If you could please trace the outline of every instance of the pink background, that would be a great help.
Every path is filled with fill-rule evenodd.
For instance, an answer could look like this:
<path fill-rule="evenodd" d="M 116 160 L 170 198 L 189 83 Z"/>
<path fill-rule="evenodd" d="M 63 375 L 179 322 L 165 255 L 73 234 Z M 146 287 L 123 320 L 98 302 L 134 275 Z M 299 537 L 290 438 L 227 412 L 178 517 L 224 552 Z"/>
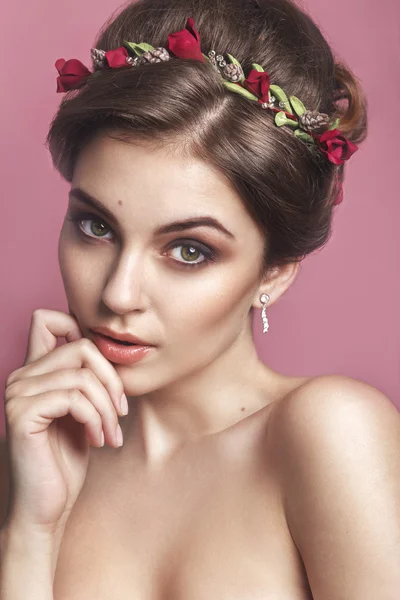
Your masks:
<path fill-rule="evenodd" d="M 304 261 L 298 279 L 281 299 L 267 311 L 271 330 L 263 336 L 260 312 L 256 310 L 254 326 L 257 349 L 262 360 L 275 369 L 290 375 L 344 374 L 377 387 L 400 409 L 400 320 L 398 311 L 400 292 L 399 180 L 398 153 L 398 115 L 400 110 L 400 4 L 395 0 L 382 0 L 378 3 L 361 0 L 307 0 L 303 5 L 319 24 L 338 57 L 345 60 L 361 80 L 368 96 L 370 125 L 368 138 L 348 164 L 344 201 L 337 209 L 331 239 L 325 248 Z M 59 0 L 14 1 L 2 3 L 0 9 L 0 30 L 2 82 L 0 100 L 2 120 L 1 155 L 2 208 L 0 323 L 0 384 L 3 391 L 7 375 L 23 364 L 32 310 L 39 307 L 68 311 L 57 260 L 57 243 L 67 201 L 68 186 L 53 168 L 44 142 L 48 127 L 62 97 L 56 93 L 56 58 L 78 58 L 90 68 L 90 49 L 100 26 L 120 5 L 114 0 L 69 0 L 67 5 Z M 4 413 L 0 417 L 0 434 L 4 434 Z"/>

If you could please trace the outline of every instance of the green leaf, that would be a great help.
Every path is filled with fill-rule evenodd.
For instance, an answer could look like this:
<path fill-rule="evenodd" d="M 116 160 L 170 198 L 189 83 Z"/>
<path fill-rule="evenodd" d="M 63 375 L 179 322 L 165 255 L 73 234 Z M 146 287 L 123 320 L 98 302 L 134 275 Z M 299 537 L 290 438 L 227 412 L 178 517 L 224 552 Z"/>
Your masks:
<path fill-rule="evenodd" d="M 282 126 L 286 124 L 287 118 L 284 112 L 277 112 L 275 116 L 275 122 L 278 127 Z"/>
<path fill-rule="evenodd" d="M 276 113 L 275 120 L 276 125 L 280 127 L 280 126 L 287 125 L 295 127 L 298 127 L 298 122 L 287 118 L 284 112 L 280 111 L 281 112 Z"/>
<path fill-rule="evenodd" d="M 332 130 L 338 127 L 338 126 L 340 122 L 340 118 L 337 118 L 328 129 L 328 130 Z"/>
<path fill-rule="evenodd" d="M 290 96 L 290 102 L 296 115 L 299 117 L 306 112 L 306 108 L 302 102 L 301 100 L 294 96 Z"/>
<path fill-rule="evenodd" d="M 300 139 L 306 142 L 310 142 L 314 144 L 315 144 L 315 141 L 313 137 L 308 134 L 304 131 L 300 129 L 297 129 L 294 131 L 294 135 Z"/>
<path fill-rule="evenodd" d="M 275 85 L 270 85 L 270 90 L 274 96 L 279 100 L 277 101 L 281 101 L 285 103 L 285 108 L 287 112 L 291 112 L 291 107 L 288 98 L 285 93 L 279 86 Z"/>
<path fill-rule="evenodd" d="M 258 71 L 259 72 L 265 72 L 263 67 L 260 65 L 256 63 L 252 63 L 252 68 Z"/>
<path fill-rule="evenodd" d="M 229 57 L 230 63 L 235 64 L 241 68 L 242 68 L 240 62 L 230 54 L 228 53 L 225 55 Z"/>
<path fill-rule="evenodd" d="M 144 43 L 137 44 L 137 46 L 145 51 L 151 51 L 155 49 L 153 46 L 147 43 L 143 42 Z"/>
<path fill-rule="evenodd" d="M 235 83 L 227 81 L 223 81 L 223 84 L 226 88 L 235 93 L 238 93 L 248 99 L 258 101 L 258 97 L 253 94 L 241 86 Z"/>
<path fill-rule="evenodd" d="M 137 43 L 125 41 L 124 40 L 123 44 L 127 49 L 133 51 L 138 57 L 142 56 L 145 52 L 154 50 L 155 48 L 149 44 L 145 43 L 135 44 Z"/>

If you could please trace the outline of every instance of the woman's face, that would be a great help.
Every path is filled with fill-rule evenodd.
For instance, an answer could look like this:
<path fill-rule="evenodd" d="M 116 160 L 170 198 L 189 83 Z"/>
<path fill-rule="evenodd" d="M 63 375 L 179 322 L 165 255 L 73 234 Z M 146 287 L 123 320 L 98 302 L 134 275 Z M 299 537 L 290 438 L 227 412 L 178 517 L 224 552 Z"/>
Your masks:
<path fill-rule="evenodd" d="M 239 198 L 223 177 L 199 160 L 181 156 L 170 149 L 152 149 L 148 146 L 124 143 L 102 134 L 90 142 L 80 154 L 73 176 L 68 209 L 59 240 L 59 261 L 70 312 L 75 316 L 85 337 L 93 338 L 92 328 L 106 326 L 118 332 L 129 332 L 156 346 L 143 360 L 129 365 L 115 365 L 128 395 L 137 395 L 156 390 L 187 378 L 209 365 L 241 340 L 248 325 L 248 312 L 257 295 L 259 282 L 257 278 L 262 254 L 263 239 Z M 227 232 L 205 225 L 177 230 L 171 223 L 206 218 L 218 221 Z M 85 194 L 103 206 L 104 210 L 84 202 Z M 171 230 L 162 232 L 156 230 L 168 226 Z"/>

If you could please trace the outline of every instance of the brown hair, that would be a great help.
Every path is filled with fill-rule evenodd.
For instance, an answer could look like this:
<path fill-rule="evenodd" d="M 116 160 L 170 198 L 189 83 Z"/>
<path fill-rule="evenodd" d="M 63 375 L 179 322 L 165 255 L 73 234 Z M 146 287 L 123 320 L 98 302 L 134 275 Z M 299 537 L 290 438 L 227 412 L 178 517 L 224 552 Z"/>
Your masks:
<path fill-rule="evenodd" d="M 265 246 L 259 277 L 264 278 L 272 267 L 297 262 L 326 243 L 330 237 L 333 205 L 338 189 L 338 176 L 343 179 L 345 165 L 335 166 L 317 148 L 296 138 L 289 127 L 277 127 L 274 122 L 275 112 L 260 109 L 260 105 L 228 90 L 221 84 L 221 78 L 208 63 L 187 59 L 174 59 L 149 65 L 97 70 L 72 91 L 67 92 L 53 120 L 46 140 L 55 166 L 67 181 L 71 181 L 79 150 L 100 131 L 106 131 L 114 138 L 133 143 L 171 144 L 207 162 L 224 175 L 238 193 L 252 218 L 264 236 Z M 221 54 L 229 53 L 239 60 L 247 77 L 253 62 L 260 64 L 269 74 L 273 83 L 301 99 L 308 110 L 317 110 L 330 116 L 329 127 L 337 117 L 341 118 L 339 128 L 349 140 L 359 144 L 366 137 L 367 129 L 366 99 L 357 78 L 343 63 L 336 63 L 329 45 L 314 21 L 291 0 L 173 0 L 139 0 L 126 6 L 106 23 L 93 46 L 106 51 L 120 47 L 124 40 L 149 43 L 156 47 L 166 47 L 168 34 L 184 28 L 190 16 L 200 34 L 202 53 L 214 49 Z"/>

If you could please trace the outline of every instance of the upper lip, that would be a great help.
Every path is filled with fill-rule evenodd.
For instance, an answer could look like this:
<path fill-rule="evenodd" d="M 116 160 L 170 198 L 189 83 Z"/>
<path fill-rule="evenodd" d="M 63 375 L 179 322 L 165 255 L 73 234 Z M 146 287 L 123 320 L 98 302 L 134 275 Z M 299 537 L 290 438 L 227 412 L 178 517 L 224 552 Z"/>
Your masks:
<path fill-rule="evenodd" d="M 123 341 L 131 342 L 135 344 L 146 345 L 153 345 L 148 342 L 136 336 L 132 335 L 128 333 L 122 333 L 116 332 L 106 327 L 96 327 L 91 329 L 94 331 L 101 334 L 118 340 Z"/>

